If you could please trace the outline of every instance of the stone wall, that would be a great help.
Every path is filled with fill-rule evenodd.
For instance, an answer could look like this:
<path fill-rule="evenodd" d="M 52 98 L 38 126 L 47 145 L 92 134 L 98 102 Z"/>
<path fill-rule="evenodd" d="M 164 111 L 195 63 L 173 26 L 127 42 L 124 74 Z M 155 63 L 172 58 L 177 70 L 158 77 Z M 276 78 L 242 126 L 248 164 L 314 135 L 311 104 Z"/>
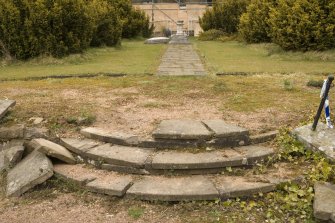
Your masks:
<path fill-rule="evenodd" d="M 174 34 L 177 30 L 177 27 L 175 23 L 179 20 L 184 21 L 184 32 L 193 35 L 193 34 L 197 36 L 202 30 L 199 24 L 199 17 L 201 17 L 209 6 L 202 4 L 188 4 L 184 7 L 180 7 L 177 3 L 157 3 L 153 5 L 150 3 L 144 3 L 142 4 L 134 4 L 134 8 L 135 7 L 142 10 L 149 16 L 151 22 L 152 20 L 152 14 L 154 18 L 155 33 L 160 33 L 163 28 L 169 28 Z"/>

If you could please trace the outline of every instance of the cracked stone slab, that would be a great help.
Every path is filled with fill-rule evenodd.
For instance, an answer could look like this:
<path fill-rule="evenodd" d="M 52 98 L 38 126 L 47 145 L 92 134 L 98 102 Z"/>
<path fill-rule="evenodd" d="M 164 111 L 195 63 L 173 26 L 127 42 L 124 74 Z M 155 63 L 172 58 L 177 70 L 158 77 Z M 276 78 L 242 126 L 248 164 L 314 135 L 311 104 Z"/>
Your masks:
<path fill-rule="evenodd" d="M 242 177 L 235 177 L 219 176 L 214 179 L 215 185 L 218 190 L 220 194 L 221 199 L 226 199 L 238 197 L 249 197 L 259 193 L 266 193 L 274 190 L 276 186 L 276 185 L 271 183 L 257 182 L 251 182 L 246 179 Z"/>
<path fill-rule="evenodd" d="M 44 127 L 26 127 L 24 133 L 24 139 L 29 140 L 33 139 L 34 138 L 48 138 L 50 132 L 49 129 L 48 129 Z"/>
<path fill-rule="evenodd" d="M 190 177 L 175 177 L 171 178 L 165 177 L 145 177 L 138 181 L 134 182 L 134 184 L 127 192 L 127 196 L 143 200 L 151 200 L 172 201 L 195 200 L 214 200 L 218 198 L 219 194 L 217 190 L 214 186 L 212 182 L 207 178 L 202 176 L 194 176 Z"/>
<path fill-rule="evenodd" d="M 206 152 L 196 153 L 185 152 L 173 151 L 169 151 L 159 152 L 153 156 L 153 159 L 151 165 L 152 169 L 195 169 L 218 168 L 238 166 L 243 166 L 243 158 L 240 154 L 233 150 L 223 150 L 221 151 Z"/>
<path fill-rule="evenodd" d="M 10 108 L 15 106 L 16 102 L 17 101 L 11 100 L 0 100 L 0 119 L 3 118 Z"/>
<path fill-rule="evenodd" d="M 35 149 L 36 149 L 41 152 L 44 153 L 49 156 L 53 157 L 70 164 L 74 164 L 76 163 L 75 159 L 72 155 L 66 148 L 62 146 L 42 138 L 38 138 L 40 139 L 34 139 L 32 140 L 32 144 L 35 145 Z"/>
<path fill-rule="evenodd" d="M 249 137 L 249 130 L 246 129 L 235 125 L 229 124 L 222 120 L 206 120 L 202 122 L 210 129 L 210 130 L 214 132 L 215 137 L 219 138 L 230 137 Z"/>
<path fill-rule="evenodd" d="M 0 171 L 2 171 L 9 168 L 14 167 L 21 159 L 25 148 L 21 145 L 22 146 L 18 145 L 19 146 L 14 146 L 8 149 L 4 150 L 0 152 Z"/>
<path fill-rule="evenodd" d="M 108 144 L 103 144 L 105 145 L 98 146 L 90 149 L 84 153 L 85 157 L 95 160 L 104 162 L 108 164 L 124 166 L 128 166 L 140 168 L 143 168 L 148 157 L 153 153 L 154 149 L 147 149 L 135 147 L 120 146 Z"/>
<path fill-rule="evenodd" d="M 97 193 L 106 194 L 108 195 L 122 197 L 126 192 L 128 190 L 132 183 L 132 178 L 129 176 L 108 176 L 104 177 L 101 177 L 87 184 L 86 187 L 89 191 Z"/>
<path fill-rule="evenodd" d="M 22 138 L 24 137 L 25 127 L 24 125 L 14 125 L 16 126 L 6 127 L 1 127 L 0 130 L 0 140 L 4 141 L 9 140 Z"/>
<path fill-rule="evenodd" d="M 53 166 L 50 160 L 42 153 L 35 151 L 24 158 L 21 162 L 8 172 L 7 178 L 6 197 L 15 197 L 19 196 L 35 186 L 44 182 L 48 179 L 53 175 Z"/>
<path fill-rule="evenodd" d="M 139 140 L 137 135 L 135 135 L 118 132 L 114 132 L 112 133 L 101 129 L 90 127 L 81 130 L 81 134 L 88 138 L 89 138 L 102 141 L 107 143 L 111 143 L 113 144 L 129 146 L 130 145 L 137 145 Z"/>
<path fill-rule="evenodd" d="M 315 192 L 313 208 L 314 208 L 314 214 L 315 218 L 322 220 L 331 220 L 331 219 L 335 213 L 335 184 L 317 182 L 314 186 L 314 190 Z"/>
<path fill-rule="evenodd" d="M 233 149 L 236 151 L 246 158 L 247 158 L 248 165 L 252 165 L 256 163 L 257 162 L 268 159 L 269 157 L 274 155 L 275 153 L 273 149 L 271 148 L 260 146 L 242 146 L 244 147 L 240 147 Z"/>
<path fill-rule="evenodd" d="M 85 168 L 81 165 L 58 164 L 55 164 L 54 167 L 54 171 L 56 176 L 83 186 L 97 178 L 98 177 L 89 170 L 90 169 Z"/>
<path fill-rule="evenodd" d="M 329 129 L 325 124 L 321 123 L 319 123 L 316 129 L 317 130 L 313 132 L 311 128 L 312 124 L 307 125 L 297 128 L 292 132 L 295 137 L 305 145 L 305 147 L 313 150 L 323 152 L 331 161 L 335 162 L 335 129 Z"/>
<path fill-rule="evenodd" d="M 156 139 L 186 139 L 190 140 L 195 139 L 209 139 L 212 137 L 212 133 L 199 121 L 189 120 L 165 120 L 160 123 L 156 129 L 152 134 L 152 136 Z"/>
<path fill-rule="evenodd" d="M 82 156 L 86 152 L 90 149 L 97 146 L 101 145 L 102 143 L 89 139 L 85 139 L 67 138 L 61 138 L 60 141 L 61 144 L 69 150 L 74 153 Z"/>

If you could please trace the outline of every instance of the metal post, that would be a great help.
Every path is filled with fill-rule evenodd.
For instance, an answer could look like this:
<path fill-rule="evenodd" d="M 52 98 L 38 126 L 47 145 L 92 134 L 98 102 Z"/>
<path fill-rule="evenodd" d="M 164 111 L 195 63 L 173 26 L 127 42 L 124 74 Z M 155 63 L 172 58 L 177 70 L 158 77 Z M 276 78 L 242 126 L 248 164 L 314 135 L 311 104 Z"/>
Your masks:
<path fill-rule="evenodd" d="M 312 126 L 312 130 L 315 131 L 320 117 L 322 111 L 326 100 L 328 96 L 329 91 L 331 86 L 332 81 L 334 80 L 334 76 L 331 75 L 329 76 L 328 77 L 325 91 L 320 103 L 316 116 L 314 118 L 314 122 Z"/>

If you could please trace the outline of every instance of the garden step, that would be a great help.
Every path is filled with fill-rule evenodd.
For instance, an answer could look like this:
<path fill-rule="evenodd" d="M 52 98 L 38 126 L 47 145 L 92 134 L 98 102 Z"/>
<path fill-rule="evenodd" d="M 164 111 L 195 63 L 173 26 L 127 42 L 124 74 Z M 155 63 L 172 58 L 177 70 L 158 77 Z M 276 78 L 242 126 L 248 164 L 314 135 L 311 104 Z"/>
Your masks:
<path fill-rule="evenodd" d="M 195 176 L 147 176 L 141 177 L 129 174 L 124 175 L 109 171 L 95 169 L 89 166 L 82 165 L 56 164 L 54 166 L 55 176 L 71 182 L 80 182 L 81 186 L 93 192 L 115 196 L 121 196 L 125 195 L 132 198 L 144 200 L 174 201 L 193 200 L 209 200 L 224 199 L 240 197 L 247 197 L 252 196 L 261 192 L 266 193 L 275 190 L 278 183 L 288 182 L 296 179 L 300 172 L 290 168 L 289 166 L 283 163 L 269 169 L 267 173 L 262 175 L 253 175 L 253 171 L 249 170 L 242 176 L 207 175 Z"/>
<path fill-rule="evenodd" d="M 10 108 L 15 106 L 16 102 L 17 101 L 11 100 L 0 100 L 0 119 L 3 118 Z"/>

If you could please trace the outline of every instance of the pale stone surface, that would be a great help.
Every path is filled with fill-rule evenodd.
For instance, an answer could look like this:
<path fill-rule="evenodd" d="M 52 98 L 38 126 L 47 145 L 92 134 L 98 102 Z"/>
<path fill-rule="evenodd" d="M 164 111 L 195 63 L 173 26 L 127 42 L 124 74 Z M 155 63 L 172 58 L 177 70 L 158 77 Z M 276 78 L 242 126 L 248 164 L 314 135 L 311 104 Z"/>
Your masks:
<path fill-rule="evenodd" d="M 127 191 L 127 195 L 134 198 L 145 200 L 177 201 L 188 200 L 214 200 L 218 198 L 219 194 L 217 190 L 214 186 L 212 182 L 207 178 L 202 176 L 195 176 L 193 177 L 176 177 L 172 178 L 164 177 L 146 177 L 134 183 L 134 185 Z"/>
<path fill-rule="evenodd" d="M 16 102 L 17 101 L 11 100 L 0 100 L 0 119 L 3 118 L 8 111 L 9 109 L 10 108 L 14 106 L 15 106 Z"/>
<path fill-rule="evenodd" d="M 132 174 L 147 175 L 150 173 L 146 170 L 128 166 L 113 165 L 109 164 L 102 164 L 101 167 L 101 169 L 112 171 L 120 173 Z"/>
<path fill-rule="evenodd" d="M 130 134 L 123 133 L 117 132 L 112 133 L 104 130 L 92 127 L 90 127 L 81 130 L 81 134 L 82 134 L 86 137 L 93 139 L 99 140 L 104 142 L 116 144 L 121 145 L 137 145 L 139 140 L 138 141 L 138 136 Z"/>
<path fill-rule="evenodd" d="M 87 184 L 86 187 L 89 191 L 114 196 L 119 196 L 119 197 L 123 196 L 131 185 L 132 181 L 132 178 L 128 176 L 108 176 L 106 177 L 101 177 Z"/>
<path fill-rule="evenodd" d="M 14 196 L 19 196 L 35 186 L 44 182 L 48 179 L 53 175 L 53 167 L 51 161 L 42 153 L 35 151 L 29 155 L 17 165 L 12 169 L 8 172 L 7 179 L 7 186 L 6 195 L 11 197 Z"/>
<path fill-rule="evenodd" d="M 334 216 L 335 212 L 335 185 L 328 183 L 323 183 L 319 182 L 314 185 L 314 188 L 315 194 L 313 207 L 314 209 L 314 214 L 315 218 L 322 220 L 330 220 L 333 214 Z"/>
<path fill-rule="evenodd" d="M 150 148 L 164 149 L 179 148 L 186 148 L 203 147 L 206 145 L 206 141 L 202 139 L 198 140 L 187 140 L 183 139 L 179 140 L 177 139 L 173 140 L 169 139 L 157 139 L 150 138 L 146 139 L 141 139 L 138 145 L 139 147 Z"/>
<path fill-rule="evenodd" d="M 234 149 L 241 154 L 246 158 L 249 165 L 252 165 L 259 161 L 265 160 L 271 156 L 274 155 L 274 150 L 271 148 L 260 146 L 242 146 L 244 147 L 239 147 Z"/>
<path fill-rule="evenodd" d="M 40 139 L 33 139 L 32 141 L 36 146 L 38 148 L 34 148 L 37 150 L 47 155 L 58 159 L 70 164 L 75 164 L 76 162 L 74 158 L 70 152 L 64 147 L 62 146 L 42 138 L 38 138 Z"/>
<path fill-rule="evenodd" d="M 242 166 L 243 157 L 238 153 L 233 150 L 221 150 L 223 151 L 203 152 L 199 153 L 181 152 L 175 151 L 159 152 L 153 156 L 152 164 L 151 165 L 153 169 L 196 169 L 217 168 L 238 166 Z"/>
<path fill-rule="evenodd" d="M 16 126 L 8 127 L 1 127 L 0 130 L 0 140 L 7 140 L 23 138 L 24 136 L 25 126 L 23 125 L 14 125 Z"/>
<path fill-rule="evenodd" d="M 314 150 L 323 152 L 330 160 L 335 161 L 335 129 L 329 129 L 325 124 L 321 123 L 319 123 L 317 127 L 316 131 L 312 131 L 311 128 L 311 124 L 307 125 L 297 128 L 292 132 L 296 137 L 299 141 L 300 141 L 308 148 Z"/>
<path fill-rule="evenodd" d="M 147 44 L 164 44 L 169 43 L 170 39 L 171 38 L 165 37 L 155 37 L 153 38 L 148 39 L 144 42 Z"/>
<path fill-rule="evenodd" d="M 33 127 L 34 128 L 26 127 L 24 133 L 24 139 L 29 140 L 35 138 L 48 138 L 49 134 L 49 129 L 48 129 L 44 127 L 37 128 Z"/>
<path fill-rule="evenodd" d="M 100 160 L 106 163 L 114 165 L 126 166 L 130 166 L 139 168 L 143 168 L 146 160 L 147 160 L 148 156 L 152 154 L 154 150 L 148 149 L 144 149 L 135 147 L 117 146 L 113 146 L 109 144 L 105 144 L 100 146 L 92 148 L 85 153 L 85 156 L 94 160 Z"/>
<path fill-rule="evenodd" d="M 101 143 L 90 139 L 85 139 L 67 138 L 61 138 L 61 144 L 64 146 L 72 152 L 79 155 L 82 155 L 90 149 L 96 146 L 101 145 Z"/>
<path fill-rule="evenodd" d="M 221 120 L 206 120 L 202 122 L 210 129 L 214 132 L 216 138 L 233 137 L 248 137 L 249 135 L 249 131 L 246 129 L 235 125 L 227 124 L 225 121 Z"/>
<path fill-rule="evenodd" d="M 54 171 L 57 177 L 60 177 L 66 180 L 69 180 L 80 185 L 85 185 L 89 182 L 93 181 L 98 177 L 89 170 L 81 165 L 58 164 L 55 164 L 54 167 Z"/>
<path fill-rule="evenodd" d="M 22 145 L 20 146 L 14 146 L 8 149 L 4 150 L 0 152 L 0 171 L 2 171 L 9 168 L 14 167 L 21 159 L 24 151 L 24 147 Z"/>
<path fill-rule="evenodd" d="M 199 121 L 187 120 L 165 120 L 160 123 L 156 129 L 152 134 L 155 139 L 207 139 L 211 138 L 212 134 L 212 133 L 208 131 L 206 127 Z"/>
<path fill-rule="evenodd" d="M 214 179 L 216 187 L 219 190 L 221 198 L 224 199 L 232 198 L 237 197 L 249 197 L 253 195 L 261 192 L 264 193 L 272 191 L 275 189 L 275 184 L 259 182 L 251 182 L 246 179 L 242 177 L 235 177 L 219 176 Z"/>
<path fill-rule="evenodd" d="M 28 120 L 31 122 L 33 123 L 31 124 L 38 125 L 42 123 L 44 119 L 40 117 L 33 117 Z"/>

